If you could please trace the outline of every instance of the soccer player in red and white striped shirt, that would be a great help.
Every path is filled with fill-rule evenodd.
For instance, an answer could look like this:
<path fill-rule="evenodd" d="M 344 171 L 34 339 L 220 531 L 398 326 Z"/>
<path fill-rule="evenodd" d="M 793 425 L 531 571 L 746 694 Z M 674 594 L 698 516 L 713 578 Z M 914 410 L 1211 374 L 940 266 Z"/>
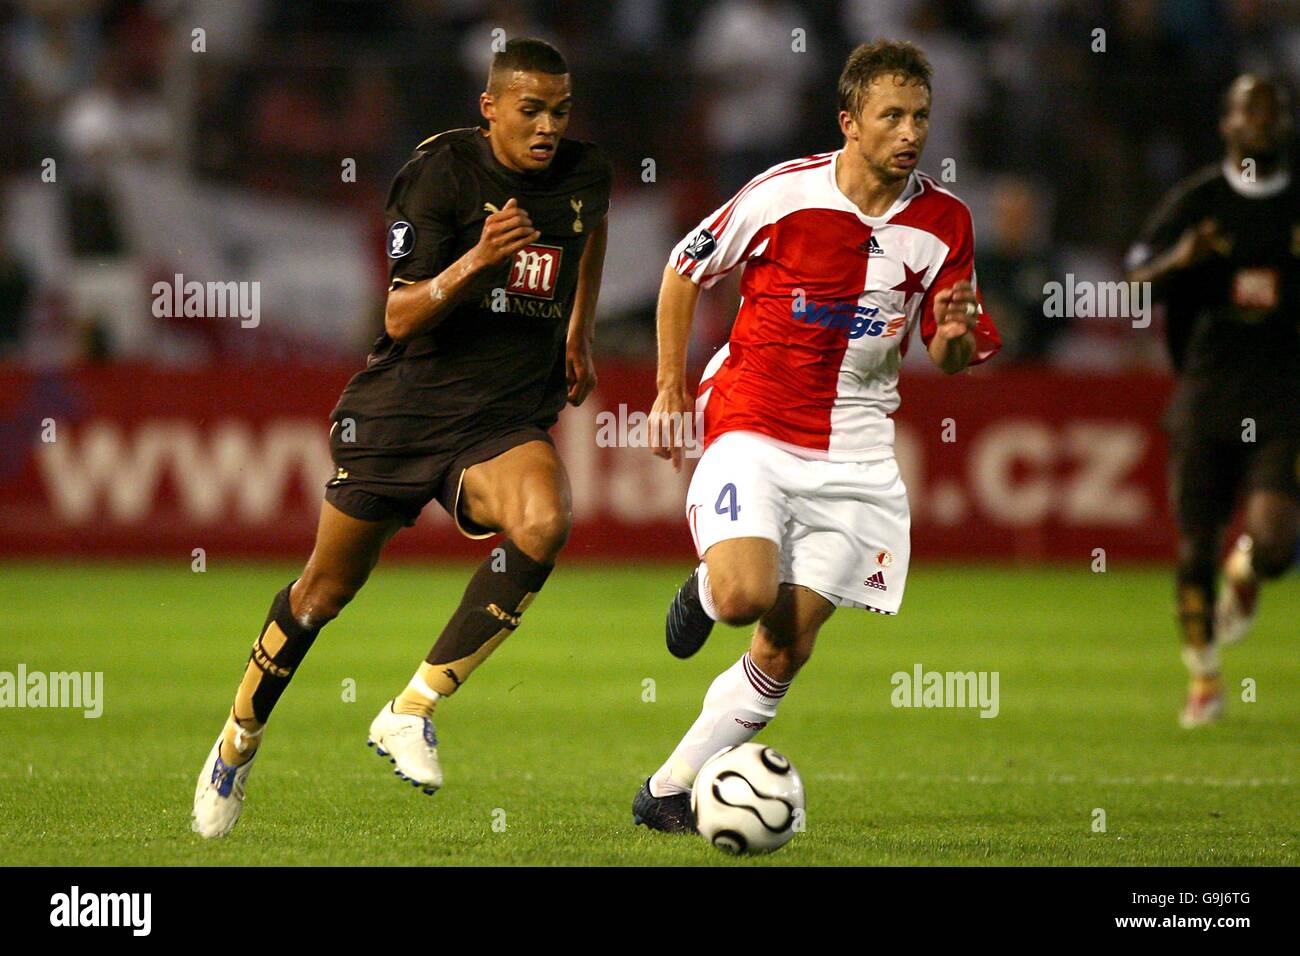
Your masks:
<path fill-rule="evenodd" d="M 973 267 L 974 236 L 969 209 L 917 168 L 930 123 L 930 66 L 911 43 L 882 41 L 855 49 L 839 81 L 841 149 L 781 164 L 759 175 L 676 246 L 666 269 L 659 298 L 659 391 L 651 415 L 654 452 L 681 467 L 686 417 L 702 418 L 704 450 L 688 490 L 687 517 L 701 563 L 677 594 L 667 615 L 667 641 L 672 654 L 687 658 L 702 646 L 715 622 L 756 626 L 748 652 L 712 682 L 698 720 L 633 801 L 634 820 L 661 831 L 690 831 L 689 790 L 702 764 L 719 750 L 748 740 L 770 721 L 800 667 L 809 659 L 819 629 L 841 605 L 894 615 L 900 606 L 909 560 L 909 508 L 893 450 L 899 364 L 915 327 L 934 364 L 950 375 L 989 358 L 1001 347 L 998 333 L 983 311 Z M 685 382 L 686 345 L 699 292 L 742 263 L 741 304 L 728 344 L 710 361 L 695 397 Z"/>

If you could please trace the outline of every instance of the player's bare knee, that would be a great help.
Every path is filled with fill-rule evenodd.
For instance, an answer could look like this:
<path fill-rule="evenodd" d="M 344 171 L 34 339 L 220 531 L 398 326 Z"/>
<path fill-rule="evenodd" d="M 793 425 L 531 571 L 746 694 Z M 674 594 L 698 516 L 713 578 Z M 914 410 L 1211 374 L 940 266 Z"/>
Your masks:
<path fill-rule="evenodd" d="M 778 589 L 752 583 L 737 582 L 727 584 L 719 588 L 711 583 L 710 588 L 720 620 L 733 626 L 744 626 L 758 621 L 775 603 Z"/>
<path fill-rule="evenodd" d="M 1256 574 L 1265 579 L 1275 578 L 1283 574 L 1291 565 L 1295 552 L 1297 543 L 1295 537 L 1282 533 L 1268 533 L 1253 537 L 1252 565 Z"/>
<path fill-rule="evenodd" d="M 294 617 L 302 627 L 316 629 L 335 619 L 360 589 L 363 580 L 317 574 L 305 574 L 294 588 L 291 603 Z"/>
<path fill-rule="evenodd" d="M 522 517 L 509 532 L 509 536 L 522 551 L 543 564 L 553 563 L 567 541 L 572 525 L 572 512 L 556 503 L 527 507 Z"/>

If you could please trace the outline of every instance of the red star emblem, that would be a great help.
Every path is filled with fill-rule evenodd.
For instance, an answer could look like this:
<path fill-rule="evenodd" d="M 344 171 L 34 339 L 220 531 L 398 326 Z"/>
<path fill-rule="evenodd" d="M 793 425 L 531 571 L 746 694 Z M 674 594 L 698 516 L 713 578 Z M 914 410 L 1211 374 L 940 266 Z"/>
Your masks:
<path fill-rule="evenodd" d="M 896 291 L 904 293 L 904 306 L 905 308 L 912 294 L 923 294 L 926 290 L 922 282 L 926 269 L 914 271 L 904 262 L 905 278 L 900 284 L 892 287 L 891 291 Z"/>

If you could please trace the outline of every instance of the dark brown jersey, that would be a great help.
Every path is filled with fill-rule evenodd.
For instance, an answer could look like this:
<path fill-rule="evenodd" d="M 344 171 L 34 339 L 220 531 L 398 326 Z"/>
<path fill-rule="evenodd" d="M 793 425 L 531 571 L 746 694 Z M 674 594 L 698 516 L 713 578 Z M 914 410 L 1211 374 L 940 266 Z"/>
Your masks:
<path fill-rule="evenodd" d="M 1195 268 L 1169 276 L 1154 288 L 1155 299 L 1165 302 L 1170 355 L 1180 379 L 1173 412 L 1176 423 L 1229 433 L 1241 430 L 1243 419 L 1254 418 L 1261 428 L 1295 428 L 1300 420 L 1300 190 L 1284 173 L 1234 189 L 1224 168 L 1215 165 L 1178 184 L 1157 211 L 1128 259 L 1130 267 L 1138 267 L 1170 249 L 1186 229 L 1208 218 L 1216 220 L 1225 246 Z"/>
<path fill-rule="evenodd" d="M 564 344 L 586 238 L 607 213 L 611 184 L 611 166 L 596 145 L 562 138 L 548 169 L 526 175 L 507 169 L 495 158 L 485 132 L 477 127 L 445 132 L 423 142 L 397 176 L 388 196 L 386 250 L 390 263 L 390 288 L 435 277 L 479 242 L 484 219 L 512 198 L 528 213 L 541 238 L 477 280 L 457 306 L 434 329 L 400 344 L 383 334 L 376 342 L 364 368 L 346 387 L 333 414 L 335 421 L 355 420 L 355 456 L 412 455 L 439 452 L 526 424 L 549 429 L 565 402 Z"/>

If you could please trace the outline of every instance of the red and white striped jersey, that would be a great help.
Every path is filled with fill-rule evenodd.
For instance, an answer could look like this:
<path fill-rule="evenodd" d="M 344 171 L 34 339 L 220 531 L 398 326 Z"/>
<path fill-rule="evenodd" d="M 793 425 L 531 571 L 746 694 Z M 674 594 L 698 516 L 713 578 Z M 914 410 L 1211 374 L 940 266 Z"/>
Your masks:
<path fill-rule="evenodd" d="M 840 191 L 834 176 L 838 151 L 779 164 L 750 181 L 732 200 L 707 218 L 674 248 L 670 262 L 677 272 L 706 288 L 743 261 L 740 307 L 728 343 L 708 363 L 698 391 L 697 410 L 702 411 L 705 447 L 729 430 L 759 433 L 804 457 L 844 461 L 868 461 L 893 455 L 894 425 L 889 416 L 899 407 L 898 370 L 914 325 L 927 345 L 935 332 L 934 296 L 963 278 L 975 285 L 973 225 L 968 207 L 928 176 L 913 172 L 893 207 L 880 217 L 868 217 Z M 1000 336 L 984 311 L 981 298 L 973 363 L 985 361 L 1001 347 Z"/>

